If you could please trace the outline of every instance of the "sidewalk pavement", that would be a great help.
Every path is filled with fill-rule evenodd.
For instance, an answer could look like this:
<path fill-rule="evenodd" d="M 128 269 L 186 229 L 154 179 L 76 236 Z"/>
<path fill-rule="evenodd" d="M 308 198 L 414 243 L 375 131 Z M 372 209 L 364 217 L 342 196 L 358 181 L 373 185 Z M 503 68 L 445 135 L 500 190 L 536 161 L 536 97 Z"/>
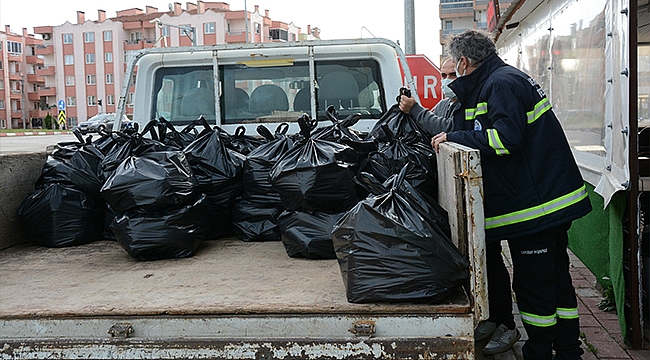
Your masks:
<path fill-rule="evenodd" d="M 582 347 L 584 351 L 583 360 L 605 359 L 620 360 L 650 360 L 650 347 L 643 350 L 630 350 L 623 340 L 617 314 L 602 311 L 598 308 L 598 304 L 604 297 L 596 288 L 596 278 L 584 264 L 574 254 L 569 251 L 571 266 L 570 270 L 577 296 L 580 321 Z M 476 359 L 495 360 L 522 360 L 522 346 L 528 337 L 519 316 L 516 301 L 512 306 L 518 330 L 522 333 L 521 339 L 514 345 L 512 349 L 504 353 L 491 356 L 483 356 L 482 349 L 490 339 L 487 339 L 476 343 Z M 506 265 L 512 277 L 512 262 L 507 242 L 503 241 L 502 243 Z"/>
<path fill-rule="evenodd" d="M 50 135 L 69 134 L 70 132 L 71 131 L 63 130 L 49 130 L 45 131 L 35 130 L 26 130 L 22 132 L 0 132 L 0 137 L 26 136 L 46 135 Z"/>

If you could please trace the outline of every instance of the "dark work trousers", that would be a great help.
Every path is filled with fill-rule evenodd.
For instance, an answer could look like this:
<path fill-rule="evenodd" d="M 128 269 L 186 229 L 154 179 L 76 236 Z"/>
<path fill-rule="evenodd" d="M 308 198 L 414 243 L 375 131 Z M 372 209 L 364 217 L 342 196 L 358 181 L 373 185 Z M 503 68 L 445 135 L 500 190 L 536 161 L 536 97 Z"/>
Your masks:
<path fill-rule="evenodd" d="M 513 265 L 513 289 L 515 293 L 521 317 L 529 338 L 524 345 L 522 351 L 525 360 L 551 360 L 555 349 L 556 360 L 579 359 L 583 352 L 580 346 L 577 301 L 569 270 L 569 258 L 567 252 L 568 239 L 567 232 L 570 222 L 532 235 L 508 239 Z"/>
<path fill-rule="evenodd" d="M 512 298 L 510 282 L 510 276 L 504 262 L 502 255 L 502 248 L 500 240 L 486 243 L 486 257 L 487 277 L 489 308 L 489 321 L 496 323 L 497 325 L 504 324 L 510 329 L 514 329 L 516 326 L 513 314 Z"/>

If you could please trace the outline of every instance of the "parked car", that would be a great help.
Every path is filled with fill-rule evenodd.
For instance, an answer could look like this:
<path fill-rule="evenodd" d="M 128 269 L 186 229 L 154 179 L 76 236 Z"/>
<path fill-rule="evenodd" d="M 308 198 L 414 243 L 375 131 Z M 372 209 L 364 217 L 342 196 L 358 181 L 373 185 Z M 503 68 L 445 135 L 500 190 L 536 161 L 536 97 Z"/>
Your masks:
<path fill-rule="evenodd" d="M 84 135 L 88 133 L 107 131 L 113 131 L 113 125 L 115 118 L 116 113 L 102 113 L 93 116 L 87 120 L 79 123 L 77 127 Z M 123 130 L 129 126 L 130 126 L 131 120 L 126 117 L 126 115 L 123 115 L 121 126 L 121 130 Z"/>

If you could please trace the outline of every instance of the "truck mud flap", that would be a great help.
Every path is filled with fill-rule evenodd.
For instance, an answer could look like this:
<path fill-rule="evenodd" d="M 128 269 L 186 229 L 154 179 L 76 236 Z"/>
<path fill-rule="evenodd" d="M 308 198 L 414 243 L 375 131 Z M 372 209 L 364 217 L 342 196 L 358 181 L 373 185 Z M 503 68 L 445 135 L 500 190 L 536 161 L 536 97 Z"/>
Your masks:
<path fill-rule="evenodd" d="M 470 337 L 437 337 L 439 338 L 405 339 L 396 338 L 374 339 L 339 340 L 323 339 L 284 339 L 278 340 L 246 339 L 181 339 L 150 340 L 120 339 L 80 341 L 68 340 L 47 340 L 31 341 L 27 340 L 5 341 L 0 352 L 0 359 L 70 359 L 74 358 L 93 359 L 245 359 L 265 360 L 278 359 L 284 360 L 299 359 L 474 359 L 474 340 Z"/>

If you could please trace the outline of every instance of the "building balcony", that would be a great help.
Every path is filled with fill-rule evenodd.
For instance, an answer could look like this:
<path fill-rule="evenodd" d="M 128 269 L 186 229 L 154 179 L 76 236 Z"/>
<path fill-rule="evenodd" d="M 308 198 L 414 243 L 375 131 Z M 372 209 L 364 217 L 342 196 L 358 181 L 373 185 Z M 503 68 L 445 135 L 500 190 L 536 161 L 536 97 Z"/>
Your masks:
<path fill-rule="evenodd" d="M 469 0 L 469 2 L 441 4 L 439 8 L 440 19 L 450 18 L 469 17 L 473 17 L 474 13 L 473 2 Z"/>
<path fill-rule="evenodd" d="M 444 40 L 449 37 L 460 33 L 467 29 L 442 29 L 444 30 L 440 30 L 440 35 L 441 43 L 444 43 Z"/>
<path fill-rule="evenodd" d="M 21 74 L 16 72 L 10 72 L 9 75 L 9 79 L 17 81 L 22 80 Z"/>
<path fill-rule="evenodd" d="M 54 75 L 55 73 L 55 66 L 46 66 L 48 67 L 43 67 L 36 69 L 36 74 L 39 76 L 47 76 Z"/>
<path fill-rule="evenodd" d="M 30 83 L 43 83 L 45 82 L 45 78 L 44 77 L 37 74 L 27 74 L 27 81 Z"/>
<path fill-rule="evenodd" d="M 124 45 L 124 49 L 125 51 L 130 50 L 139 50 L 148 48 L 152 48 L 155 42 L 155 40 L 142 39 L 138 40 L 126 40 Z"/>
<path fill-rule="evenodd" d="M 489 1 L 487 0 L 474 0 L 474 9 L 479 11 L 486 10 Z"/>
<path fill-rule="evenodd" d="M 22 92 L 19 90 L 11 90 L 10 95 L 10 99 L 18 100 L 22 100 Z"/>
<path fill-rule="evenodd" d="M 22 119 L 23 115 L 22 109 L 12 109 L 11 112 L 11 117 L 14 118 Z"/>
<path fill-rule="evenodd" d="M 56 96 L 56 87 L 41 87 L 40 89 L 39 87 L 38 93 L 39 97 L 48 96 Z"/>
<path fill-rule="evenodd" d="M 40 97 L 38 93 L 39 92 L 28 92 L 27 95 L 27 99 L 30 101 L 40 101 Z"/>
<path fill-rule="evenodd" d="M 44 60 L 41 58 L 37 56 L 32 55 L 30 56 L 26 56 L 26 62 L 29 64 L 39 65 L 43 65 L 44 64 Z"/>
<path fill-rule="evenodd" d="M 245 43 L 246 41 L 246 33 L 243 31 L 236 31 L 234 32 L 227 32 L 225 35 L 225 39 L 226 43 Z"/>
<path fill-rule="evenodd" d="M 56 115 L 54 110 L 48 110 L 34 109 L 36 110 L 31 110 L 29 113 L 29 117 L 32 118 L 44 118 L 49 114 L 54 117 L 58 115 L 57 113 Z"/>
<path fill-rule="evenodd" d="M 38 55 L 53 55 L 54 53 L 54 46 L 50 45 L 42 45 L 35 47 L 35 54 Z"/>

